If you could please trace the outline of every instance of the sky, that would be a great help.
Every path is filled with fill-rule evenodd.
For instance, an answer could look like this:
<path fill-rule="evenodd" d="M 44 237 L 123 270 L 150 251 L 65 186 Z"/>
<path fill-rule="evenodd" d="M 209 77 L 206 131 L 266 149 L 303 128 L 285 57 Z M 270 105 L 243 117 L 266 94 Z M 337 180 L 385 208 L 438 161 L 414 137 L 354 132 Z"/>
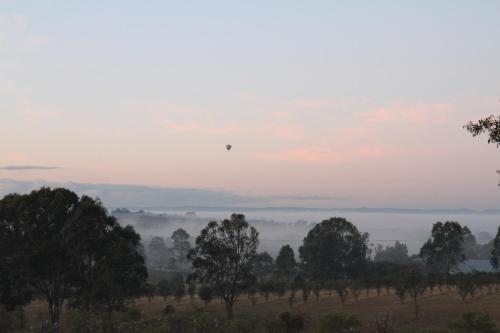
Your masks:
<path fill-rule="evenodd" d="M 317 198 L 311 205 L 426 208 L 500 208 L 500 191 L 496 170 L 500 168 L 500 151 L 484 137 L 473 138 L 462 127 L 468 121 L 500 112 L 500 1 L 146 1 L 42 1 L 0 0 L 0 179 L 137 185 L 214 190 L 248 195 Z M 234 147 L 229 153 L 225 150 L 226 143 Z"/>

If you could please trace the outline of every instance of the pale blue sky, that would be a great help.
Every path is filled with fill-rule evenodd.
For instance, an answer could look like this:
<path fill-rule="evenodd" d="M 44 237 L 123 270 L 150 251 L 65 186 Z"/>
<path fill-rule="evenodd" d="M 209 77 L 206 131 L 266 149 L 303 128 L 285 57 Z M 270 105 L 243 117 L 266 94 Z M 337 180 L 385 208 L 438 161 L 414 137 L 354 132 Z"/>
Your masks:
<path fill-rule="evenodd" d="M 495 170 L 500 168 L 498 148 L 486 145 L 484 138 L 473 140 L 462 128 L 464 121 L 500 111 L 500 1 L 150 1 L 0 1 L 0 129 L 3 138 L 0 147 L 0 165 L 55 165 L 62 169 L 14 171 L 0 169 L 0 178 L 119 183 L 204 188 L 270 195 L 321 195 L 352 198 L 352 205 L 423 207 L 499 207 L 500 196 Z M 223 149 L 226 143 L 233 143 L 234 149 L 229 155 Z"/>

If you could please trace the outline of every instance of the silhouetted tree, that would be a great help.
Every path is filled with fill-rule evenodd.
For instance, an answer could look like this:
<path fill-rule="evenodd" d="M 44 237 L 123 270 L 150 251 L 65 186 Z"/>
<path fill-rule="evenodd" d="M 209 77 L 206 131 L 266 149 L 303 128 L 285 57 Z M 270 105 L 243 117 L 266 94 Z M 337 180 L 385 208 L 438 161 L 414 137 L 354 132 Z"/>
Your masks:
<path fill-rule="evenodd" d="M 498 227 L 497 233 L 493 241 L 493 248 L 491 254 L 491 260 L 490 258 L 491 263 L 495 269 L 498 269 L 500 265 L 500 227 Z"/>
<path fill-rule="evenodd" d="M 348 294 L 348 282 L 345 280 L 337 280 L 334 285 L 334 289 L 340 299 L 342 304 L 345 304 Z"/>
<path fill-rule="evenodd" d="M 405 279 L 400 278 L 397 283 L 395 287 L 395 291 L 396 295 L 399 299 L 401 304 L 403 304 L 406 296 L 407 289 L 408 289 L 404 280 Z"/>
<path fill-rule="evenodd" d="M 170 255 L 169 251 L 162 237 L 154 237 L 150 242 L 148 248 L 148 264 L 154 268 L 161 270 L 168 268 L 168 263 Z"/>
<path fill-rule="evenodd" d="M 189 256 L 192 262 L 194 269 L 193 277 L 203 283 L 208 283 L 214 286 L 225 303 L 228 320 L 233 318 L 233 307 L 236 300 L 242 291 L 255 280 L 251 272 L 251 262 L 256 253 L 256 249 L 258 244 L 258 233 L 253 227 L 249 227 L 244 215 L 238 214 L 233 214 L 230 219 L 226 219 L 220 223 L 214 221 L 209 223 L 201 232 L 196 241 L 196 246 L 190 251 Z"/>
<path fill-rule="evenodd" d="M 156 287 L 153 285 L 149 283 L 145 283 L 142 287 L 142 296 L 143 296 L 147 297 L 148 301 L 149 302 L 151 302 L 153 300 L 156 293 Z"/>
<path fill-rule="evenodd" d="M 0 201 L 0 306 L 3 305 L 8 311 L 12 311 L 18 306 L 28 304 L 32 297 L 32 292 L 29 283 L 29 279 L 24 273 L 27 269 L 29 261 L 25 254 L 23 240 L 24 227 L 19 223 L 12 222 L 18 219 L 16 216 L 20 210 L 18 207 L 22 198 L 20 195 L 8 195 Z"/>
<path fill-rule="evenodd" d="M 213 299 L 213 290 L 210 286 L 206 285 L 201 285 L 198 291 L 198 296 L 205 304 L 206 307 Z"/>
<path fill-rule="evenodd" d="M 246 291 L 247 295 L 251 302 L 252 306 L 255 306 L 257 303 L 257 297 L 256 297 L 258 290 L 257 286 L 254 284 L 250 284 L 246 289 Z"/>
<path fill-rule="evenodd" d="M 299 250 L 300 256 L 305 270 L 314 280 L 325 281 L 333 277 L 338 280 L 355 277 L 361 273 L 367 262 L 369 252 L 368 243 L 368 234 L 359 232 L 355 226 L 344 218 L 335 217 L 328 220 L 323 221 L 310 230 Z"/>
<path fill-rule="evenodd" d="M 323 287 L 323 284 L 320 282 L 312 282 L 310 287 L 311 287 L 312 292 L 315 297 L 318 302 L 319 300 L 321 291 Z"/>
<path fill-rule="evenodd" d="M 181 303 L 180 302 L 185 295 L 186 294 L 186 290 L 183 276 L 179 273 L 174 273 L 169 283 L 171 292 L 175 299 L 177 303 Z"/>
<path fill-rule="evenodd" d="M 168 297 L 172 295 L 172 291 L 170 287 L 170 285 L 167 279 L 163 279 L 159 281 L 157 285 L 157 294 L 163 297 L 164 301 L 167 301 Z"/>
<path fill-rule="evenodd" d="M 463 302 L 466 303 L 467 301 L 467 296 L 473 297 L 475 293 L 477 286 L 475 279 L 475 277 L 471 274 L 466 274 L 460 273 L 462 274 L 457 274 L 454 278 L 455 283 L 457 291 L 457 292 L 460 296 Z"/>
<path fill-rule="evenodd" d="M 451 268 L 464 260 L 465 260 L 464 247 L 464 236 L 471 233 L 466 227 L 462 227 L 458 222 L 447 221 L 446 223 L 438 222 L 433 225 L 431 237 L 423 246 L 420 251 L 420 257 L 423 258 L 426 264 L 431 270 L 447 274 L 449 273 Z"/>
<path fill-rule="evenodd" d="M 191 247 L 189 240 L 190 236 L 184 229 L 180 228 L 173 232 L 171 238 L 173 241 L 173 246 L 172 250 L 175 260 L 178 264 L 178 269 L 183 272 L 186 270 L 187 260 L 187 256 Z"/>
<path fill-rule="evenodd" d="M 404 276 L 404 282 L 408 294 L 412 300 L 414 304 L 415 314 L 416 319 L 420 318 L 419 317 L 419 310 L 418 299 L 424 292 L 426 288 L 425 277 L 421 270 L 417 267 L 411 267 L 408 271 Z"/>
<path fill-rule="evenodd" d="M 256 277 L 258 282 L 262 283 L 272 275 L 274 268 L 274 262 L 272 257 L 266 252 L 262 252 L 255 255 L 252 260 L 251 265 L 252 263 L 252 272 Z"/>
<path fill-rule="evenodd" d="M 385 249 L 381 246 L 376 248 L 374 258 L 374 262 L 389 262 L 399 264 L 409 264 L 410 260 L 408 253 L 408 249 L 406 244 L 396 241 L 394 246 L 387 246 Z"/>
<path fill-rule="evenodd" d="M 359 280 L 355 280 L 351 282 L 349 286 L 349 290 L 353 297 L 356 303 L 357 301 L 358 303 L 359 296 L 360 296 L 363 285 L 361 281 Z"/>
<path fill-rule="evenodd" d="M 193 302 L 194 297 L 196 293 L 196 284 L 194 280 L 190 279 L 188 279 L 187 288 L 188 293 L 190 297 L 190 301 Z"/>
<path fill-rule="evenodd" d="M 101 202 L 84 195 L 80 201 L 78 207 L 65 227 L 65 239 L 70 244 L 69 253 L 73 259 L 72 264 L 75 270 L 73 278 L 74 286 L 70 305 L 75 307 L 94 308 L 106 307 L 110 309 L 121 307 L 124 299 L 139 295 L 143 286 L 148 274 L 144 264 L 144 259 L 138 250 L 140 249 L 140 237 L 131 226 L 121 227 L 114 217 L 108 215 Z"/>
<path fill-rule="evenodd" d="M 296 271 L 296 262 L 294 252 L 292 248 L 288 245 L 284 245 L 280 250 L 275 262 L 276 272 L 278 278 L 283 279 L 289 282 L 295 277 Z"/>
<path fill-rule="evenodd" d="M 287 289 L 288 286 L 286 282 L 282 280 L 276 280 L 274 283 L 274 292 L 279 298 L 283 297 L 286 293 Z"/>
<path fill-rule="evenodd" d="M 259 284 L 259 291 L 260 293 L 265 299 L 267 302 L 269 299 L 269 297 L 274 290 L 274 283 L 271 281 L 265 281 Z"/>

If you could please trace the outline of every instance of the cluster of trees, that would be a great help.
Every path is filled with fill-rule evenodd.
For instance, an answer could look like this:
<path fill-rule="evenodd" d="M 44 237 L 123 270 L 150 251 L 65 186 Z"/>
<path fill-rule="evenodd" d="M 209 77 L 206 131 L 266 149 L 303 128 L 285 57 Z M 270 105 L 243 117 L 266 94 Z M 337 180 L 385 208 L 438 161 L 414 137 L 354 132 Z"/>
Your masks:
<path fill-rule="evenodd" d="M 190 236 L 184 229 L 180 228 L 173 232 L 171 236 L 172 246 L 168 247 L 162 237 L 153 237 L 150 242 L 145 253 L 147 260 L 147 266 L 153 269 L 162 271 L 181 272 L 189 272 L 190 268 L 187 256 L 191 248 L 191 245 L 189 241 Z"/>
<path fill-rule="evenodd" d="M 57 326 L 63 304 L 66 300 L 69 306 L 79 308 L 102 308 L 113 309 L 121 306 L 125 300 L 138 294 L 147 278 L 147 274 L 143 256 L 139 253 L 140 237 L 131 227 L 121 227 L 113 217 L 108 215 L 101 202 L 87 196 L 79 197 L 74 193 L 65 189 L 42 188 L 27 195 L 10 194 L 0 200 L 0 304 L 8 310 L 26 304 L 35 298 L 45 299 L 48 305 L 52 324 Z"/>

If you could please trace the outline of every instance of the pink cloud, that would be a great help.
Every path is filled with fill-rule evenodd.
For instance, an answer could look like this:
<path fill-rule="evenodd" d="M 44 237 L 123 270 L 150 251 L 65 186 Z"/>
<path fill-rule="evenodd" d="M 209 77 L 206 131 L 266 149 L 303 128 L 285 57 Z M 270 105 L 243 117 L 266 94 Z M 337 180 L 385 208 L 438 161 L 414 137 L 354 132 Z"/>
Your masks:
<path fill-rule="evenodd" d="M 18 101 L 18 111 L 25 116 L 35 120 L 51 118 L 58 116 L 58 112 L 45 110 L 35 109 L 30 102 L 24 99 L 22 99 Z"/>
<path fill-rule="evenodd" d="M 217 127 L 204 125 L 200 123 L 196 122 L 176 122 L 168 120 L 163 121 L 163 127 L 169 131 L 174 132 L 181 133 L 192 132 L 196 132 L 208 134 L 224 135 L 229 134 L 240 132 L 242 130 L 239 126 L 232 124 L 226 124 Z"/>
<path fill-rule="evenodd" d="M 9 94 L 13 94 L 15 91 L 15 85 L 13 81 L 7 81 L 0 84 L 0 92 L 2 93 Z"/>
<path fill-rule="evenodd" d="M 348 108 L 350 109 L 359 107 L 365 105 L 365 106 L 369 103 L 369 99 L 362 97 L 347 97 L 325 98 L 318 98 L 311 97 L 307 98 L 297 98 L 291 102 L 291 106 L 299 109 L 312 110 L 331 109 Z"/>
<path fill-rule="evenodd" d="M 275 126 L 271 127 L 270 132 L 272 135 L 292 141 L 300 140 L 300 139 L 304 138 L 305 134 L 305 130 L 302 128 L 298 126 L 294 125 L 286 125 L 282 126 Z"/>
<path fill-rule="evenodd" d="M 15 153 L 11 153 L 7 154 L 6 159 L 8 162 L 13 163 L 19 163 L 28 162 L 29 160 L 29 159 L 25 154 L 17 152 L 13 152 Z"/>
<path fill-rule="evenodd" d="M 179 122 L 165 121 L 163 125 L 163 127 L 170 131 L 175 132 L 181 133 L 185 132 L 189 132 L 200 129 L 200 124 L 195 122 L 183 122 L 185 123 Z"/>
<path fill-rule="evenodd" d="M 362 120 L 369 123 L 398 123 L 421 124 L 442 124 L 448 121 L 451 113 L 455 111 L 454 107 L 447 103 L 439 103 L 431 104 L 417 103 L 415 104 L 393 104 L 389 106 L 378 108 L 372 111 L 363 113 L 361 117 Z"/>
<path fill-rule="evenodd" d="M 208 127 L 203 129 L 202 131 L 211 134 L 229 134 L 241 132 L 242 129 L 239 126 L 231 124 L 227 124 L 220 127 Z"/>
<path fill-rule="evenodd" d="M 345 147 L 334 149 L 326 147 L 301 147 L 272 153 L 260 154 L 255 155 L 256 159 L 282 161 L 287 161 L 314 164 L 335 164 L 349 162 L 357 160 L 384 157 L 387 152 L 385 148 L 380 146 L 355 146 Z"/>

